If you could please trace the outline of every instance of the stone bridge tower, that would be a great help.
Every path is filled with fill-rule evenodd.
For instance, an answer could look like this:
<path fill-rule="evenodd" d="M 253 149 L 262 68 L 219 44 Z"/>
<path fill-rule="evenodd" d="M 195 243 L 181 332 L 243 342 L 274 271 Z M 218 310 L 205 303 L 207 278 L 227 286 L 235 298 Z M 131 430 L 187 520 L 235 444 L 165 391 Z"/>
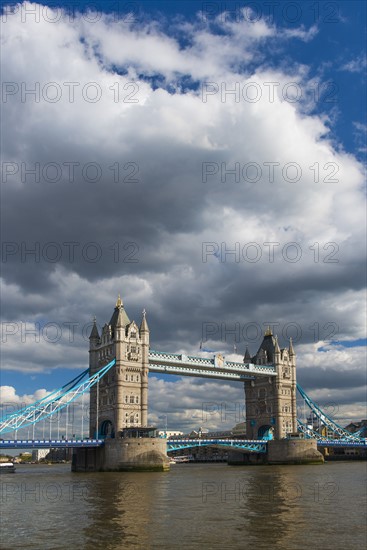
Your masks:
<path fill-rule="evenodd" d="M 130 321 L 119 295 L 113 314 L 109 323 L 104 325 L 100 336 L 95 319 L 89 339 L 90 343 L 89 373 L 92 375 L 116 357 L 116 364 L 96 385 L 91 388 L 90 397 L 90 437 L 103 436 L 117 437 L 123 428 L 130 427 L 147 427 L 149 350 L 149 331 L 144 310 L 140 328 L 134 321 Z"/>
<path fill-rule="evenodd" d="M 259 377 L 254 380 L 245 382 L 246 411 L 246 425 L 247 439 L 257 439 L 268 436 L 277 439 L 285 438 L 287 433 L 297 433 L 296 384 L 296 358 L 291 339 L 288 348 L 280 349 L 277 338 L 268 327 L 258 351 L 252 359 L 247 348 L 243 362 L 251 362 L 255 364 L 274 365 L 277 373 L 277 377 Z"/>

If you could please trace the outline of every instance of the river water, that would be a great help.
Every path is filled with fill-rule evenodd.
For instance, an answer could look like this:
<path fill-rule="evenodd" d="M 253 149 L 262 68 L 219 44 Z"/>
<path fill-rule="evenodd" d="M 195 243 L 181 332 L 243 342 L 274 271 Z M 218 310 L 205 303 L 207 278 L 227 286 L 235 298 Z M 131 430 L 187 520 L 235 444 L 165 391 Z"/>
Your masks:
<path fill-rule="evenodd" d="M 261 466 L 231 467 L 224 464 L 175 464 L 167 473 L 111 473 L 79 474 L 71 473 L 69 465 L 18 465 L 15 474 L 1 475 L 1 546 L 2 550 L 19 549 L 152 549 L 212 549 L 301 550 L 316 548 L 324 550 L 339 550 L 366 548 L 366 490 L 367 462 L 330 462 L 319 466 Z"/>

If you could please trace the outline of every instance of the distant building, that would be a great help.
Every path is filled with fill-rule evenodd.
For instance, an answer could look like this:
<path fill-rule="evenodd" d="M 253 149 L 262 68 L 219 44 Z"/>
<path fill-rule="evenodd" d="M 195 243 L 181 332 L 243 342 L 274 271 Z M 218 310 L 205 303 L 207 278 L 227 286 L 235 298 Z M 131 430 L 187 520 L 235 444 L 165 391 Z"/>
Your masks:
<path fill-rule="evenodd" d="M 184 432 L 176 430 L 158 430 L 158 435 L 161 437 L 166 436 L 167 438 L 171 437 L 175 437 L 182 436 Z"/>
<path fill-rule="evenodd" d="M 73 449 L 71 448 L 56 448 L 49 450 L 49 451 L 45 457 L 47 461 L 54 462 L 58 462 L 69 461 L 72 459 Z"/>
<path fill-rule="evenodd" d="M 237 424 L 233 427 L 232 432 L 234 436 L 245 436 L 246 434 L 246 423 L 245 421 Z"/>
<path fill-rule="evenodd" d="M 28 462 L 30 461 L 32 457 L 32 453 L 30 452 L 23 452 L 19 454 L 19 458 L 20 462 Z"/>
<path fill-rule="evenodd" d="M 358 432 L 358 431 L 362 430 L 361 434 L 359 435 L 362 437 L 367 437 L 367 419 L 365 419 L 358 422 L 353 422 L 349 424 L 345 427 L 346 430 L 352 433 Z"/>
<path fill-rule="evenodd" d="M 50 449 L 34 449 L 32 452 L 32 461 L 38 461 L 46 457 L 46 456 L 50 451 Z"/>

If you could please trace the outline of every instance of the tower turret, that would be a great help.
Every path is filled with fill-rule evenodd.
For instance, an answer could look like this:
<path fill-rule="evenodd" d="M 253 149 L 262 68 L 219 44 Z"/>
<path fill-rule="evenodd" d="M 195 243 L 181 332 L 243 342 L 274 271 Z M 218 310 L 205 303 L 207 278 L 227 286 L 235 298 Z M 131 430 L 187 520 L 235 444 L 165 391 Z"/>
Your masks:
<path fill-rule="evenodd" d="M 98 342 L 98 341 L 100 337 L 98 330 L 98 328 L 96 322 L 96 317 L 94 316 L 93 320 L 93 324 L 91 332 L 89 338 L 90 341 Z"/>
<path fill-rule="evenodd" d="M 149 329 L 148 324 L 146 318 L 146 313 L 145 308 L 142 313 L 142 320 L 139 328 L 142 345 L 142 373 L 141 396 L 141 426 L 147 426 L 148 421 L 147 417 L 148 413 L 148 385 L 149 363 Z"/>
<path fill-rule="evenodd" d="M 292 337 L 290 337 L 289 342 L 289 348 L 288 353 L 289 351 L 289 357 L 295 357 L 295 353 L 294 351 Z"/>
<path fill-rule="evenodd" d="M 282 439 L 288 434 L 297 431 L 296 412 L 296 375 L 294 350 L 291 344 L 289 349 L 280 349 L 277 335 L 273 336 L 271 328 L 268 326 L 256 355 L 252 359 L 255 364 L 273 367 L 277 375 L 268 378 L 261 377 L 245 382 L 247 435 L 248 439 L 255 439 L 273 436 L 278 439 Z"/>
<path fill-rule="evenodd" d="M 100 338 L 96 325 L 92 327 L 91 336 L 91 358 L 90 363 L 96 371 L 115 358 L 116 362 L 114 367 L 98 382 L 98 387 L 91 388 L 91 415 L 90 430 L 91 436 L 95 436 L 96 432 L 102 437 L 111 435 L 117 437 L 121 430 L 128 427 L 147 426 L 147 405 L 149 358 L 149 330 L 144 311 L 140 329 L 135 322 L 130 320 L 125 310 L 123 302 L 119 294 L 109 323 L 105 324 Z"/>
<path fill-rule="evenodd" d="M 144 309 L 142 313 L 143 316 L 142 319 L 140 326 L 140 334 L 142 334 L 144 332 L 148 332 L 149 334 L 149 328 L 146 319 L 146 310 Z"/>
<path fill-rule="evenodd" d="M 274 361 L 275 363 L 279 363 L 280 362 L 281 354 L 277 335 L 275 336 L 274 353 Z"/>

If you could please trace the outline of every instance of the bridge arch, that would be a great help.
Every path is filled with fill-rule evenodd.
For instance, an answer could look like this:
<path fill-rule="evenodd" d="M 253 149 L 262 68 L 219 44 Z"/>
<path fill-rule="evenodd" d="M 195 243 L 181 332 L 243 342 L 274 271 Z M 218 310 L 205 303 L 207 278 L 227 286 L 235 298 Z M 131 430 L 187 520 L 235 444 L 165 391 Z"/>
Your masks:
<path fill-rule="evenodd" d="M 100 430 L 100 434 L 99 434 L 101 438 L 112 437 L 114 437 L 114 433 L 113 426 L 112 422 L 109 420 L 104 420 L 101 425 Z"/>
<path fill-rule="evenodd" d="M 258 439 L 271 440 L 273 439 L 274 435 L 274 427 L 270 425 L 266 424 L 261 426 L 258 429 Z"/>

